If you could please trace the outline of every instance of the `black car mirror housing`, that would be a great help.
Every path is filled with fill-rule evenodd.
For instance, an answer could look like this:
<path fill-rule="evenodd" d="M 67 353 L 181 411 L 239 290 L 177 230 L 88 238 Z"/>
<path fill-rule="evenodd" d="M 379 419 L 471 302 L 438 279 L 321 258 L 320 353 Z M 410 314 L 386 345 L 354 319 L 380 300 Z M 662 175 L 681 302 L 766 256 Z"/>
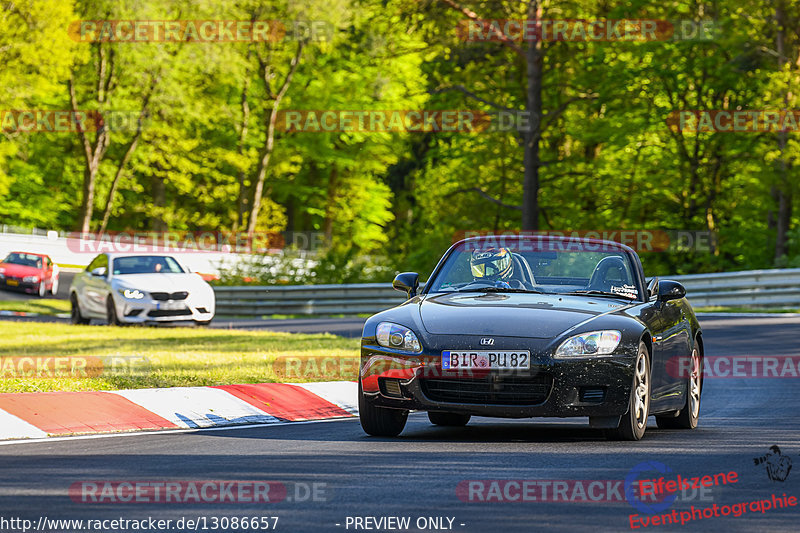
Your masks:
<path fill-rule="evenodd" d="M 686 291 L 683 285 L 676 281 L 670 280 L 659 280 L 658 285 L 658 301 L 667 301 L 682 298 L 686 296 Z"/>
<path fill-rule="evenodd" d="M 392 286 L 395 290 L 406 292 L 409 299 L 416 295 L 419 285 L 419 277 L 418 273 L 412 272 L 405 272 L 397 275 L 393 281 Z"/>

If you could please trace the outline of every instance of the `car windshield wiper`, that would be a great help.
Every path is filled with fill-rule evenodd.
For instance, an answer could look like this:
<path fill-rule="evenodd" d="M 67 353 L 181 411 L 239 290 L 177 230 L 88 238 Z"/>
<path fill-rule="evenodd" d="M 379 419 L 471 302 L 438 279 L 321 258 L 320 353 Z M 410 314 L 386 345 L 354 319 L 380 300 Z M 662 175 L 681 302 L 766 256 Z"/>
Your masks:
<path fill-rule="evenodd" d="M 577 290 L 568 292 L 561 294 L 572 295 L 586 295 L 601 296 L 610 297 L 629 300 L 635 299 L 635 296 L 632 297 L 628 295 L 617 293 L 605 291 L 597 290 Z"/>
<path fill-rule="evenodd" d="M 544 294 L 549 294 L 543 291 L 532 289 L 525 289 L 506 287 L 508 288 L 498 287 L 478 287 L 476 288 L 472 288 L 460 290 L 457 292 L 473 292 L 496 293 L 521 293 Z"/>

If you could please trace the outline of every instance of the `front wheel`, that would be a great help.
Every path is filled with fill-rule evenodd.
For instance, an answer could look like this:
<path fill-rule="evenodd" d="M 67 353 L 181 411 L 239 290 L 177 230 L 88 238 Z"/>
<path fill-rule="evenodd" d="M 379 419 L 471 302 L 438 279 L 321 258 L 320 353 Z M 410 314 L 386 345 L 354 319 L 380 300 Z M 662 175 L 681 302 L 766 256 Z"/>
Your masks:
<path fill-rule="evenodd" d="M 46 283 L 44 278 L 42 278 L 39 284 L 38 291 L 38 296 L 43 299 L 46 294 Z"/>
<path fill-rule="evenodd" d="M 115 305 L 111 296 L 109 296 L 107 300 L 106 309 L 107 307 L 107 320 L 109 325 L 117 326 L 121 324 L 117 314 Z"/>
<path fill-rule="evenodd" d="M 703 368 L 702 367 L 702 360 L 699 353 L 697 340 L 691 354 L 690 365 L 690 373 L 687 383 L 687 393 L 686 402 L 681 410 L 675 413 L 671 413 L 660 416 L 656 416 L 656 421 L 659 428 L 664 429 L 693 429 L 697 427 L 699 419 L 700 398 L 701 394 Z"/>
<path fill-rule="evenodd" d="M 470 420 L 472 415 L 466 415 L 454 413 L 442 412 L 428 412 L 428 417 L 431 423 L 435 425 L 454 427 L 464 427 Z"/>
<path fill-rule="evenodd" d="M 628 412 L 622 416 L 618 428 L 607 430 L 606 434 L 609 439 L 618 440 L 638 441 L 645 435 L 649 413 L 651 387 L 650 378 L 650 368 L 647 348 L 644 343 L 640 342 L 639 348 L 635 365 Z"/>
<path fill-rule="evenodd" d="M 71 308 L 71 323 L 77 325 L 82 325 L 89 324 L 90 319 L 83 317 L 81 313 L 76 294 L 74 293 L 70 296 Z"/>
<path fill-rule="evenodd" d="M 51 295 L 56 296 L 58 291 L 59 285 L 59 281 L 58 277 L 54 277 L 52 281 L 51 288 Z"/>
<path fill-rule="evenodd" d="M 382 408 L 375 406 L 368 402 L 364 396 L 360 380 L 359 381 L 358 395 L 359 401 L 359 415 L 362 428 L 367 434 L 374 436 L 393 437 L 399 435 L 405 427 L 409 411 L 403 410 Z"/>

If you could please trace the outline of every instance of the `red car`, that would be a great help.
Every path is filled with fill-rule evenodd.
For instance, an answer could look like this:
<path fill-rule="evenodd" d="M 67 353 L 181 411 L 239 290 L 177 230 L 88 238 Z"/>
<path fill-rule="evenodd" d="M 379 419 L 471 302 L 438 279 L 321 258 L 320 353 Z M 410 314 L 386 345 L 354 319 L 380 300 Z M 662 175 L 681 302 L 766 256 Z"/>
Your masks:
<path fill-rule="evenodd" d="M 0 288 L 16 289 L 32 293 L 36 293 L 43 298 L 48 292 L 55 296 L 58 290 L 58 268 L 47 255 L 22 252 L 11 252 L 0 264 Z"/>

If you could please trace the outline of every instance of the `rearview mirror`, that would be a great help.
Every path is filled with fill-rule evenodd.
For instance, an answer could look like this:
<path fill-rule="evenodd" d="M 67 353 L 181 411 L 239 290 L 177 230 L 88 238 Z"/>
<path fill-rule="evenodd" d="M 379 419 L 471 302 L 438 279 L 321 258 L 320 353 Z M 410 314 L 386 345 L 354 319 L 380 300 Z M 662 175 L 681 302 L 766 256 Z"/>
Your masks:
<path fill-rule="evenodd" d="M 105 277 L 107 272 L 107 271 L 106 267 L 97 267 L 91 271 L 91 275 L 93 276 L 100 277 Z"/>
<path fill-rule="evenodd" d="M 658 285 L 658 301 L 667 301 L 675 299 L 679 299 L 685 297 L 686 291 L 683 285 L 678 282 L 670 280 L 659 280 Z"/>
<path fill-rule="evenodd" d="M 418 273 L 412 272 L 404 272 L 396 276 L 391 286 L 396 290 L 406 292 L 409 299 L 416 295 L 419 284 L 419 277 Z"/>

